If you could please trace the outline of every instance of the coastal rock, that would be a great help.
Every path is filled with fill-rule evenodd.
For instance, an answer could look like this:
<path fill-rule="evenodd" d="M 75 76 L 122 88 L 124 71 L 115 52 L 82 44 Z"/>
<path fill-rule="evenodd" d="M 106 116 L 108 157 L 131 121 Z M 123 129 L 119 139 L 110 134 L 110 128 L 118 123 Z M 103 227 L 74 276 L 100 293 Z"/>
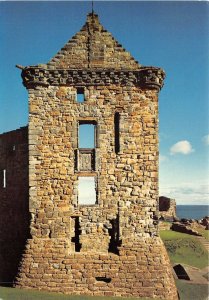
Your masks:
<path fill-rule="evenodd" d="M 193 229 L 189 223 L 186 223 L 174 222 L 171 227 L 172 230 L 179 232 L 188 234 L 192 235 L 201 236 L 201 235 L 197 230 Z"/>

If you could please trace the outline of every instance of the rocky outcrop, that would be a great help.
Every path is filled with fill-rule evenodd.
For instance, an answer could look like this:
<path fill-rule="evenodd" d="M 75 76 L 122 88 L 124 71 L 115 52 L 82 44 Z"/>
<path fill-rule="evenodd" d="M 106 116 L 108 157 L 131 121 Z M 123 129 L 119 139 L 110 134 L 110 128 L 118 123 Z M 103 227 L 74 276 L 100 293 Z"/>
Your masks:
<path fill-rule="evenodd" d="M 209 230 L 209 216 L 205 216 L 203 219 L 199 220 L 199 223 L 204 226 L 206 230 Z"/>
<path fill-rule="evenodd" d="M 192 235 L 201 236 L 201 234 L 196 230 L 192 226 L 190 222 L 174 222 L 171 227 L 172 230 L 188 234 Z"/>

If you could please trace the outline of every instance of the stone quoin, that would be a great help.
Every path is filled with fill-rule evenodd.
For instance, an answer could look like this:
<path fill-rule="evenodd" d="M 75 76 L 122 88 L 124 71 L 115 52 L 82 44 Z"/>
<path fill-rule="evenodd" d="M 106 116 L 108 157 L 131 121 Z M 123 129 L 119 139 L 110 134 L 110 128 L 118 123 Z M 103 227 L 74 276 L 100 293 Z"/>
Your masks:
<path fill-rule="evenodd" d="M 29 158 L 29 198 L 30 230 L 14 284 L 14 287 L 35 289 L 80 295 L 84 294 L 91 295 L 150 297 L 173 300 L 178 299 L 177 293 L 167 252 L 159 236 L 158 221 L 158 94 L 163 85 L 165 74 L 161 68 L 141 66 L 113 37 L 100 23 L 97 15 L 92 12 L 87 17 L 86 23 L 78 33 L 46 64 L 24 67 L 22 71 L 23 84 L 28 89 L 29 99 L 28 152 Z M 79 142 L 79 129 L 84 125 L 92 125 L 94 132 L 94 147 L 81 148 Z M 79 191 L 81 180 L 94 182 L 95 200 L 90 199 L 90 204 L 81 201 Z M 79 95 L 84 98 L 79 102 Z"/>

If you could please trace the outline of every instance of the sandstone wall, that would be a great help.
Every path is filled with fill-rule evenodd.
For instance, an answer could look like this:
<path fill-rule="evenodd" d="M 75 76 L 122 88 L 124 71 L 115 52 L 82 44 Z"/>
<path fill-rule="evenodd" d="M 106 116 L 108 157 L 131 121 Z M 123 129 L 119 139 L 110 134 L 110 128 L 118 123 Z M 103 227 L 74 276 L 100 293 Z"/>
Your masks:
<path fill-rule="evenodd" d="M 175 199 L 172 199 L 164 196 L 160 196 L 159 199 L 159 216 L 165 220 L 174 220 L 172 219 L 176 218 L 176 203 Z"/>
<path fill-rule="evenodd" d="M 76 100 L 76 87 L 40 87 L 29 90 L 30 100 L 29 142 L 30 156 L 29 160 L 30 176 L 30 210 L 32 217 L 30 228 L 33 239 L 29 241 L 16 284 L 20 287 L 34 288 L 81 294 L 149 296 L 176 299 L 176 290 L 172 277 L 168 259 L 158 234 L 156 215 L 158 196 L 158 139 L 157 135 L 158 121 L 158 103 L 157 92 L 153 90 L 145 91 L 135 87 L 111 85 L 107 88 L 103 86 L 85 87 L 86 102 L 80 104 Z M 75 163 L 76 159 L 75 152 L 78 148 L 78 125 L 80 121 L 95 121 L 97 128 L 96 167 L 93 172 L 80 172 L 76 170 Z M 97 203 L 93 206 L 82 206 L 78 204 L 78 177 L 91 174 L 97 178 Z M 115 154 L 114 119 L 115 112 L 120 112 L 120 152 Z M 78 217 L 80 229 L 79 237 L 80 253 L 76 253 L 75 240 L 75 217 Z M 117 228 L 114 251 L 110 250 L 111 235 L 109 230 L 113 230 L 113 221 L 117 222 Z"/>
<path fill-rule="evenodd" d="M 71 229 L 71 217 L 79 216 L 82 235 L 91 248 L 91 238 L 96 239 L 96 232 L 102 233 L 102 242 L 107 234 L 111 219 L 115 219 L 120 213 L 120 238 L 125 243 L 131 237 L 132 241 L 158 234 L 154 217 L 156 210 L 158 183 L 158 147 L 157 128 L 158 124 L 157 113 L 157 95 L 155 91 L 141 91 L 135 88 L 119 87 L 113 85 L 107 88 L 103 87 L 93 87 L 85 88 L 86 102 L 82 103 L 76 102 L 76 89 L 72 87 L 59 87 L 41 88 L 34 90 L 30 90 L 30 108 L 29 141 L 30 157 L 29 161 L 30 171 L 30 211 L 33 216 L 31 226 L 31 232 L 33 236 L 45 238 L 50 237 L 67 237 L 70 241 Z M 98 128 L 96 151 L 96 170 L 92 172 L 80 172 L 75 170 L 75 151 L 78 147 L 78 125 L 80 121 L 95 121 Z M 78 178 L 82 176 L 95 175 L 97 182 L 97 204 L 92 207 L 78 206 Z M 116 111 L 120 111 L 120 152 L 116 154 L 114 148 L 114 115 Z M 102 250 L 107 252 L 107 248 Z"/>
<path fill-rule="evenodd" d="M 25 67 L 22 72 L 23 82 L 29 93 L 29 208 L 31 216 L 30 231 L 32 239 L 28 239 L 26 248 L 16 281 L 16 286 L 41 289 L 73 294 L 140 296 L 160 297 L 168 300 L 176 299 L 177 295 L 167 255 L 158 234 L 157 222 L 158 214 L 158 93 L 163 84 L 164 74 L 162 69 L 151 67 L 141 67 L 103 27 L 99 22 L 97 14 L 88 15 L 86 23 L 82 28 L 59 52 L 48 64 Z M 94 176 L 96 188 L 96 202 L 92 205 L 80 205 L 78 187 L 79 177 Z M 78 126 L 85 123 L 95 125 L 95 149 L 80 149 L 78 143 Z M 81 103 L 76 100 L 79 92 L 84 92 L 85 101 Z"/>
<path fill-rule="evenodd" d="M 0 135 L 0 200 L 1 204 L 0 215 L 0 280 L 2 284 L 11 283 L 16 275 L 19 262 L 24 249 L 26 240 L 29 236 L 29 209 L 28 204 L 29 200 L 28 191 L 29 189 L 28 184 L 28 131 L 26 126 L 17 130 L 6 133 Z M 3 170 L 6 170 L 5 179 L 5 188 L 4 185 Z"/>
<path fill-rule="evenodd" d="M 68 253 L 68 246 L 65 239 L 34 239 L 28 241 L 27 250 L 22 267 L 22 273 L 20 273 L 16 283 L 18 287 L 33 289 L 35 288 L 48 291 L 61 292 L 66 294 L 83 295 L 107 296 L 142 297 L 150 297 L 169 300 L 178 299 L 169 260 L 166 251 L 162 242 L 158 237 L 142 240 L 134 247 L 128 250 L 120 250 L 120 256 L 112 253 L 106 254 L 93 252 L 85 253 Z"/>

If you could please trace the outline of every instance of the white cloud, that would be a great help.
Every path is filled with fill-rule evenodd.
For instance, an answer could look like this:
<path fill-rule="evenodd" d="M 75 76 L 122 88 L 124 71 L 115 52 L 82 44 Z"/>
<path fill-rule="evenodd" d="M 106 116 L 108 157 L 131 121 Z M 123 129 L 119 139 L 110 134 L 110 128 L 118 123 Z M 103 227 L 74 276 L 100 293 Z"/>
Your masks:
<path fill-rule="evenodd" d="M 209 135 L 205 135 L 202 139 L 202 140 L 205 145 L 209 145 Z"/>
<path fill-rule="evenodd" d="M 208 182 L 206 181 L 201 182 L 195 181 L 197 182 L 192 181 L 194 182 L 187 182 L 178 184 L 176 183 L 172 185 L 173 184 L 160 184 L 160 195 L 167 196 L 167 197 L 175 199 L 178 205 L 180 204 L 183 205 L 190 205 L 194 204 L 199 205 L 208 205 L 209 197 L 209 189 Z"/>
<path fill-rule="evenodd" d="M 194 152 L 194 148 L 193 150 L 192 146 L 189 141 L 185 140 L 181 141 L 180 141 L 173 145 L 170 149 L 170 154 L 173 155 L 179 153 L 186 155 L 190 154 L 190 153 Z"/>

